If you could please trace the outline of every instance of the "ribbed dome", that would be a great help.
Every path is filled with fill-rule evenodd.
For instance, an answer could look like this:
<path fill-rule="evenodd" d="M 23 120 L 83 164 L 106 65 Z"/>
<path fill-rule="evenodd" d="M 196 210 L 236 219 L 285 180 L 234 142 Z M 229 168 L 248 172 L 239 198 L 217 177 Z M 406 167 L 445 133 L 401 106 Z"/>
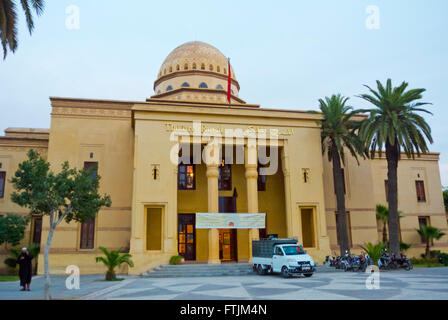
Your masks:
<path fill-rule="evenodd" d="M 217 73 L 223 75 L 223 74 L 228 75 L 228 60 L 218 49 L 213 46 L 203 42 L 197 41 L 192 41 L 181 45 L 174 49 L 167 57 L 163 63 L 158 74 L 158 78 L 178 72 L 193 71 L 201 71 Z M 231 74 L 232 78 L 236 80 L 233 68 Z"/>

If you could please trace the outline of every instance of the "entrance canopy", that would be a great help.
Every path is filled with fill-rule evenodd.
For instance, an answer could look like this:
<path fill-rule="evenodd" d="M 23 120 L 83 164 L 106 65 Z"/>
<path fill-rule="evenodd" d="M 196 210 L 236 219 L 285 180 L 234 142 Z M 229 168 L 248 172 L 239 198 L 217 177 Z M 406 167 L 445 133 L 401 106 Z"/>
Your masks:
<path fill-rule="evenodd" d="M 266 227 L 265 224 L 266 213 L 196 213 L 196 229 L 263 229 Z"/>

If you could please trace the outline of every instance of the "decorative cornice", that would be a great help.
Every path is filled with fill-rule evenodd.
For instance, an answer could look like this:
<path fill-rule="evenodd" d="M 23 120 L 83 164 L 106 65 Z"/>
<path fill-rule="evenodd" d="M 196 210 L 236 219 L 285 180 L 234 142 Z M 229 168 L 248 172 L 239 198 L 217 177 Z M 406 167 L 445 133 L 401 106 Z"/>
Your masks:
<path fill-rule="evenodd" d="M 149 99 L 154 99 L 165 98 L 177 94 L 181 92 L 191 92 L 200 94 L 209 93 L 223 95 L 227 95 L 227 92 L 223 90 L 219 89 L 200 88 L 186 87 L 183 87 L 179 88 L 164 92 L 159 94 L 154 95 Z M 246 104 L 246 102 L 238 97 L 232 94 L 231 98 L 235 100 L 239 103 L 242 104 Z M 148 98 L 147 101 L 149 100 Z"/>
<path fill-rule="evenodd" d="M 228 75 L 217 73 L 212 71 L 202 70 L 184 70 L 182 71 L 178 71 L 165 75 L 162 76 L 154 82 L 154 87 L 153 85 L 154 90 L 160 83 L 166 80 L 168 80 L 181 76 L 202 75 L 213 77 L 223 80 L 227 80 L 228 79 Z M 238 82 L 238 81 L 232 78 L 231 81 L 237 88 L 239 90 L 240 90 L 240 86 Z"/>

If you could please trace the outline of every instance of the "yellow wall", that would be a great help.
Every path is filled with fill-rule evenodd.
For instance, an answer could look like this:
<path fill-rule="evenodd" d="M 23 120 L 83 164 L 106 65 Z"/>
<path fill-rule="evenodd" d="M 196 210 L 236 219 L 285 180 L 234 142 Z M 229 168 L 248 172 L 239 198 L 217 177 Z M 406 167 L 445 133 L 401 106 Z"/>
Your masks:
<path fill-rule="evenodd" d="M 406 253 L 410 256 L 418 256 L 422 253 L 424 248 L 416 231 L 418 227 L 418 216 L 430 216 L 431 225 L 443 230 L 448 230 L 441 191 L 441 184 L 438 163 L 438 154 L 428 154 L 414 160 L 409 159 L 403 154 L 398 166 L 398 209 L 402 211 L 404 217 L 400 220 L 402 241 L 411 245 L 411 249 Z M 368 242 L 376 243 L 382 240 L 382 224 L 376 220 L 375 211 L 376 204 L 387 205 L 384 180 L 387 180 L 387 164 L 384 155 L 373 160 L 360 160 L 359 166 L 354 158 L 349 155 L 346 156 L 345 166 L 346 194 L 346 210 L 350 212 L 352 241 L 354 252 L 360 252 L 360 246 Z M 324 155 L 324 180 L 327 221 L 333 254 L 338 254 L 340 249 L 337 245 L 335 215 L 337 209 L 333 183 L 332 165 Z M 416 179 L 424 181 L 427 201 L 423 203 L 417 202 L 415 184 Z M 448 243 L 446 237 L 435 242 L 435 249 L 447 251 Z"/>

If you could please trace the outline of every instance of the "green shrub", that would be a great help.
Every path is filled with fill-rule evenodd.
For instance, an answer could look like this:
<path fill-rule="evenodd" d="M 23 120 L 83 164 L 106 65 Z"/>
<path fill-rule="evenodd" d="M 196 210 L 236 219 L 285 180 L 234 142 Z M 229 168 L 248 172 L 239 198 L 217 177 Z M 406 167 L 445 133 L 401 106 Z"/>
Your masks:
<path fill-rule="evenodd" d="M 446 266 L 448 266 L 448 254 L 446 253 L 440 253 L 439 258 L 440 263 L 441 263 Z"/>
<path fill-rule="evenodd" d="M 412 265 L 413 264 L 430 264 L 439 263 L 438 259 L 436 258 L 411 258 Z"/>
<path fill-rule="evenodd" d="M 180 255 L 176 255 L 178 256 L 172 256 L 170 259 L 169 264 L 172 265 L 177 265 L 181 264 L 182 259 L 184 259 L 184 257 Z"/>

